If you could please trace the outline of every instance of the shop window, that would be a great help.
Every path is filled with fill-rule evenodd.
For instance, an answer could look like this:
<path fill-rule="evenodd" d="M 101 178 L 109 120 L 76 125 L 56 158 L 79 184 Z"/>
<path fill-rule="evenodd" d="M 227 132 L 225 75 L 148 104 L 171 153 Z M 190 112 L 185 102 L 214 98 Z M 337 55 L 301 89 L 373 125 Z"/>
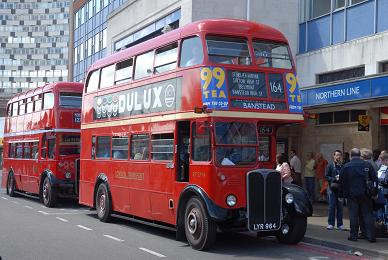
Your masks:
<path fill-rule="evenodd" d="M 173 70 L 176 68 L 177 60 L 177 42 L 166 47 L 161 48 L 156 51 L 154 69 L 154 73 L 162 73 L 168 71 Z"/>
<path fill-rule="evenodd" d="M 96 153 L 96 158 L 110 158 L 110 150 L 111 152 L 110 142 L 111 138 L 107 136 L 99 136 L 98 138 L 97 136 Z"/>
<path fill-rule="evenodd" d="M 133 65 L 133 59 L 129 59 L 121 62 L 116 65 L 115 80 L 115 84 L 119 84 L 122 83 L 127 82 L 132 79 Z"/>
<path fill-rule="evenodd" d="M 116 65 L 110 65 L 112 66 L 105 67 L 102 69 L 101 74 L 100 88 L 104 88 L 113 86 L 114 82 L 115 66 Z"/>
<path fill-rule="evenodd" d="M 172 133 L 168 133 L 166 134 L 158 134 L 152 135 L 152 152 L 151 152 L 153 161 L 154 160 L 172 160 L 173 158 L 174 146 L 174 137 Z"/>
<path fill-rule="evenodd" d="M 112 155 L 113 159 L 123 160 L 128 159 L 128 137 L 112 137 Z"/>
<path fill-rule="evenodd" d="M 349 111 L 337 111 L 339 112 L 334 112 L 334 123 L 342 123 L 349 122 Z"/>
<path fill-rule="evenodd" d="M 384 61 L 386 62 L 381 62 L 379 68 L 379 72 L 382 73 L 387 73 L 388 71 L 388 61 Z"/>
<path fill-rule="evenodd" d="M 310 3 L 310 19 L 313 19 L 320 16 L 330 13 L 331 7 L 331 0 L 311 0 Z"/>
<path fill-rule="evenodd" d="M 351 114 L 350 118 L 351 122 L 358 122 L 358 119 L 359 115 L 366 115 L 366 111 L 364 110 L 351 110 Z"/>
<path fill-rule="evenodd" d="M 321 84 L 331 82 L 349 79 L 355 78 L 362 77 L 365 75 L 365 68 L 363 65 L 362 67 L 354 68 L 346 70 L 339 71 L 326 73 L 325 74 L 321 74 L 317 76 L 317 84 Z"/>
<path fill-rule="evenodd" d="M 180 67 L 185 67 L 197 65 L 202 63 L 203 59 L 203 50 L 201 40 L 199 37 L 192 37 L 194 38 L 189 38 L 184 40 L 182 44 L 181 51 L 180 63 Z"/>
<path fill-rule="evenodd" d="M 136 134 L 131 136 L 131 159 L 136 160 L 148 160 L 149 158 L 149 136 L 146 134 Z"/>
<path fill-rule="evenodd" d="M 210 135 L 209 126 L 206 125 L 206 123 L 193 123 L 192 128 L 192 138 L 193 142 L 192 149 L 192 160 L 195 161 L 210 161 L 211 157 Z"/>
<path fill-rule="evenodd" d="M 318 119 L 318 123 L 319 125 L 324 124 L 332 124 L 333 122 L 333 113 L 331 112 L 327 112 L 329 113 L 320 113 Z"/>

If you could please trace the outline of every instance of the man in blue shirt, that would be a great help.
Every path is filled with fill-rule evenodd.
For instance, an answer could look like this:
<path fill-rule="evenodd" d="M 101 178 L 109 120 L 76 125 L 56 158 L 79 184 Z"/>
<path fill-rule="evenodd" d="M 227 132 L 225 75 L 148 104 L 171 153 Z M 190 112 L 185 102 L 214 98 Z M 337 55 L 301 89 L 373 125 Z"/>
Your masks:
<path fill-rule="evenodd" d="M 374 226 L 373 209 L 372 198 L 367 193 L 367 186 L 366 179 L 372 180 L 377 182 L 376 172 L 370 164 L 360 158 L 360 150 L 357 148 L 353 148 L 350 153 L 351 161 L 343 166 L 340 172 L 339 181 L 341 189 L 343 193 L 343 197 L 348 199 L 349 209 L 350 231 L 350 235 L 348 239 L 352 241 L 357 241 L 359 226 L 359 215 L 360 213 L 364 221 L 366 235 L 369 242 L 376 242 L 374 231 Z"/>

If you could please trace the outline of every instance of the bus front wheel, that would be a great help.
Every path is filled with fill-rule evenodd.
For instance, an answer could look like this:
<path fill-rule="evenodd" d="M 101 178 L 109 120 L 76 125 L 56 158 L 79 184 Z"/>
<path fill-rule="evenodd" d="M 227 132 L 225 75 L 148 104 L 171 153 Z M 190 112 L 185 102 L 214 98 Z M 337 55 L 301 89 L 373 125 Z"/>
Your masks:
<path fill-rule="evenodd" d="M 288 233 L 284 234 L 283 235 L 281 229 L 277 235 L 277 239 L 282 243 L 287 244 L 296 244 L 302 240 L 305 234 L 307 226 L 307 217 L 299 216 L 294 216 L 292 220 L 288 223 L 289 227 Z"/>
<path fill-rule="evenodd" d="M 16 194 L 15 193 L 16 187 L 15 180 L 14 176 L 12 172 L 10 172 L 8 176 L 7 183 L 7 191 L 6 189 L 7 194 L 11 197 L 15 197 Z"/>
<path fill-rule="evenodd" d="M 215 222 L 211 221 L 208 216 L 203 203 L 198 197 L 192 197 L 188 202 L 185 211 L 185 234 L 188 241 L 192 248 L 199 250 L 205 250 L 212 246 L 216 239 L 217 226 Z"/>
<path fill-rule="evenodd" d="M 46 177 L 43 182 L 42 189 L 41 194 L 42 192 L 42 200 L 43 204 L 47 207 L 54 207 L 56 203 L 57 199 L 57 195 L 55 190 L 54 190 L 50 181 L 48 177 Z"/>
<path fill-rule="evenodd" d="M 96 209 L 98 217 L 102 222 L 109 222 L 111 219 L 111 212 L 112 210 L 110 197 L 108 191 L 107 185 L 105 183 L 101 183 L 98 188 L 96 195 L 95 202 L 96 200 Z"/>

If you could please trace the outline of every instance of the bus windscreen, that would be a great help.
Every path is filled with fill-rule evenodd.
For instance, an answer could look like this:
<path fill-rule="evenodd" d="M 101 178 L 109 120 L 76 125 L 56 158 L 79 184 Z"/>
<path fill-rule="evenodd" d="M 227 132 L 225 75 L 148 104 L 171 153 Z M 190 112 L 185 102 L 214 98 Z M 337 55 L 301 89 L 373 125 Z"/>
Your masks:
<path fill-rule="evenodd" d="M 291 69 L 292 67 L 291 59 L 289 54 L 287 45 L 283 44 L 275 43 L 263 42 L 253 41 L 253 47 L 255 54 L 256 60 L 256 64 L 261 67 L 268 67 L 286 69 Z"/>
<path fill-rule="evenodd" d="M 59 96 L 59 104 L 61 107 L 70 108 L 81 108 L 82 106 L 82 94 L 78 93 L 73 93 L 61 92 Z"/>
<path fill-rule="evenodd" d="M 209 58 L 209 60 L 216 63 L 230 64 L 251 65 L 251 58 L 249 52 L 248 43 L 246 39 L 227 37 L 211 36 L 206 37 L 206 41 Z"/>

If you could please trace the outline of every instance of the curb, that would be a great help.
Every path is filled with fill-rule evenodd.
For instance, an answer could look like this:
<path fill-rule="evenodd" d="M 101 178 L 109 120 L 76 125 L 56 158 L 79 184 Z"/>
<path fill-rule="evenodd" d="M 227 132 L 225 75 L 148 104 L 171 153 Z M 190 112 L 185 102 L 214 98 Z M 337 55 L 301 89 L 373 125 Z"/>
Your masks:
<path fill-rule="evenodd" d="M 353 246 L 346 245 L 331 241 L 324 240 L 311 237 L 307 237 L 305 236 L 302 241 L 303 242 L 307 244 L 311 244 L 320 246 L 327 247 L 343 251 L 351 252 L 352 254 L 356 251 L 358 251 L 366 255 L 374 257 L 381 257 L 385 259 L 388 259 L 388 253 L 385 253 L 373 250 L 370 250 Z"/>

